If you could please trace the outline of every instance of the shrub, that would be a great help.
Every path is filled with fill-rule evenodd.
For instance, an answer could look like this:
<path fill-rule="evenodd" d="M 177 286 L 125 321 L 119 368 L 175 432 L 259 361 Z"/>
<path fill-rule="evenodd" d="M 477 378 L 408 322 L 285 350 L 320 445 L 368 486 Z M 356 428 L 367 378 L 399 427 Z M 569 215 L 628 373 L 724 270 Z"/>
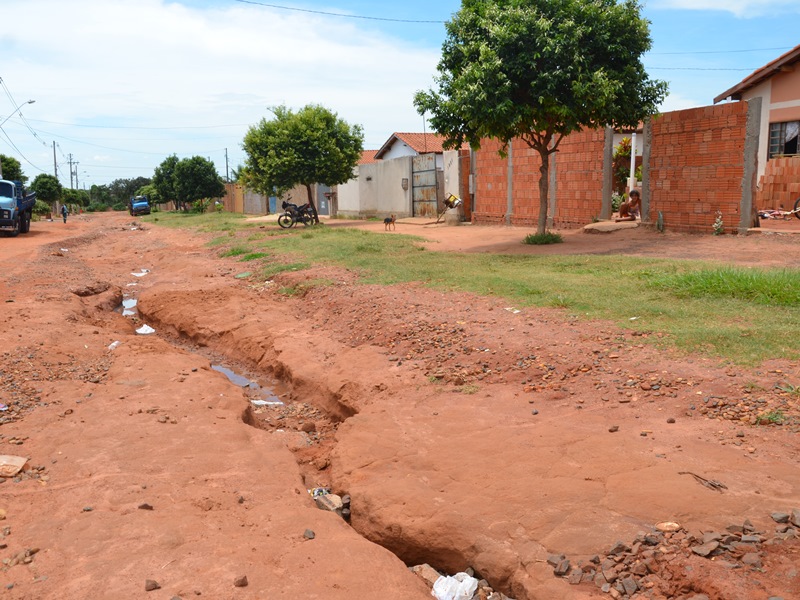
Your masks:
<path fill-rule="evenodd" d="M 549 244 L 562 243 L 563 239 L 560 234 L 548 231 L 543 234 L 530 234 L 524 238 L 523 243 L 533 245 L 544 245 Z"/>

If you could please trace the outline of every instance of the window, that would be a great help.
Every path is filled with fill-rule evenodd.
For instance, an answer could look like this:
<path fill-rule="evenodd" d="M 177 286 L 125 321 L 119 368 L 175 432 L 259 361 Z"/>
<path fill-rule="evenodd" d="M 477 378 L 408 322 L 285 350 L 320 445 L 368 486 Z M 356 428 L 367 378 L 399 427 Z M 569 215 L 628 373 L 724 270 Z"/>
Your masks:
<path fill-rule="evenodd" d="M 769 137 L 769 158 L 784 155 L 798 155 L 798 140 L 800 132 L 800 120 L 780 123 L 771 123 Z"/>

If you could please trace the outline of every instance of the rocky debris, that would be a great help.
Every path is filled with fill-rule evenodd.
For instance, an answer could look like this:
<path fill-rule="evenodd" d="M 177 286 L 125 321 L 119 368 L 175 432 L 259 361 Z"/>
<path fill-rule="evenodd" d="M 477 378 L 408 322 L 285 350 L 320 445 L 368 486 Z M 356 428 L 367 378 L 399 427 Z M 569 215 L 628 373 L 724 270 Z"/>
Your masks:
<path fill-rule="evenodd" d="M 35 555 L 39 552 L 40 548 L 33 548 L 29 549 L 26 549 L 14 554 L 11 556 L 2 560 L 2 563 L 5 568 L 10 568 L 20 564 L 29 564 L 33 562 Z"/>
<path fill-rule="evenodd" d="M 310 529 L 306 529 L 303 534 L 304 539 L 312 540 L 316 538 L 315 533 L 314 531 Z"/>
<path fill-rule="evenodd" d="M 786 392 L 781 386 L 777 386 L 768 397 L 756 397 L 750 394 L 745 394 L 738 398 L 717 396 L 707 396 L 702 399 L 702 404 L 694 408 L 698 413 L 709 418 L 732 421 L 750 425 L 769 426 L 784 426 L 794 432 L 800 432 L 800 417 L 798 413 L 796 403 L 792 402 L 791 394 Z"/>
<path fill-rule="evenodd" d="M 434 590 L 434 586 L 439 582 L 438 587 L 449 587 L 444 584 L 443 578 L 447 578 L 451 581 L 459 581 L 466 580 L 474 577 L 477 581 L 477 586 L 469 600 L 513 600 L 513 599 L 492 588 L 486 579 L 482 579 L 476 574 L 472 568 L 468 568 L 465 572 L 457 574 L 453 576 L 449 576 L 438 571 L 426 563 L 409 567 L 410 571 L 422 579 L 431 588 L 433 597 L 437 597 Z"/>
<path fill-rule="evenodd" d="M 661 599 L 665 597 L 681 600 L 697 600 L 706 596 L 699 594 L 689 596 L 677 594 L 673 581 L 676 566 L 688 561 L 690 556 L 702 557 L 732 568 L 748 568 L 756 570 L 763 568 L 764 546 L 800 538 L 800 509 L 794 509 L 791 513 L 777 512 L 770 515 L 778 525 L 773 535 L 757 532 L 751 522 L 746 521 L 741 525 L 729 525 L 725 531 L 709 531 L 693 535 L 675 522 L 658 523 L 650 531 L 640 533 L 630 545 L 618 540 L 603 556 L 596 556 L 587 561 L 578 561 L 573 564 L 565 555 L 550 555 L 546 561 L 553 567 L 554 575 L 565 579 L 572 585 L 593 585 L 616 599 Z"/>
<path fill-rule="evenodd" d="M 246 575 L 242 575 L 235 578 L 233 584 L 236 587 L 247 587 L 249 583 L 247 578 Z"/>
<path fill-rule="evenodd" d="M 96 282 L 94 283 L 72 289 L 71 292 L 80 297 L 86 297 L 100 294 L 111 288 L 111 284 L 107 282 Z"/>
<path fill-rule="evenodd" d="M 148 592 L 157 590 L 161 588 L 160 584 L 156 581 L 155 580 L 147 579 L 145 583 L 145 591 Z"/>

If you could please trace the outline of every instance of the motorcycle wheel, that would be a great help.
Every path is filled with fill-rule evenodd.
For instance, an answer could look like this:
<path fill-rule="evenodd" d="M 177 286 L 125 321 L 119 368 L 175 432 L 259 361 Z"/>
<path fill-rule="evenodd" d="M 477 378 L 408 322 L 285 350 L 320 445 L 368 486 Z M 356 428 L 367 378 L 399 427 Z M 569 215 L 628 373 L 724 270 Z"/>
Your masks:
<path fill-rule="evenodd" d="M 314 221 L 313 216 L 305 212 L 302 216 L 302 222 L 304 226 L 310 226 L 314 224 Z"/>
<path fill-rule="evenodd" d="M 290 228 L 294 225 L 295 222 L 291 215 L 286 213 L 280 215 L 278 219 L 278 223 L 280 227 L 285 229 Z"/>

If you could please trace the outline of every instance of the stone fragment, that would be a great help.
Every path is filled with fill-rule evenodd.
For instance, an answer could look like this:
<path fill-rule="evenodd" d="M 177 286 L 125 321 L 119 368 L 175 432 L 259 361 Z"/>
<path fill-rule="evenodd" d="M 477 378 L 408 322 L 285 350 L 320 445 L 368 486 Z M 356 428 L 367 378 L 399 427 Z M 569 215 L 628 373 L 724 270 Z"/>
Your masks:
<path fill-rule="evenodd" d="M 160 584 L 157 581 L 148 579 L 145 583 L 145 591 L 150 592 L 161 588 Z"/>
<path fill-rule="evenodd" d="M 692 552 L 700 556 L 705 557 L 709 556 L 711 553 L 719 547 L 719 542 L 713 541 L 692 548 Z"/>
<path fill-rule="evenodd" d="M 311 540 L 315 539 L 315 535 L 314 531 L 310 529 L 306 529 L 303 534 L 304 538 Z"/>
<path fill-rule="evenodd" d="M 620 554 L 624 552 L 630 552 L 631 548 L 621 541 L 617 541 L 612 547 L 607 554 L 613 555 Z"/>
<path fill-rule="evenodd" d="M 790 514 L 783 512 L 773 512 L 770 517 L 777 523 L 783 524 L 789 522 Z"/>
<path fill-rule="evenodd" d="M 796 508 L 792 510 L 790 518 L 790 522 L 796 527 L 800 527 L 800 509 Z"/>
<path fill-rule="evenodd" d="M 582 570 L 574 569 L 569 575 L 567 579 L 569 583 L 573 585 L 577 585 L 581 583 L 583 576 Z"/>
<path fill-rule="evenodd" d="M 630 596 L 634 594 L 639 588 L 638 584 L 634 578 L 629 576 L 621 580 L 622 587 L 624 588 L 626 594 Z"/>
<path fill-rule="evenodd" d="M 741 536 L 741 543 L 757 544 L 763 542 L 763 537 L 759 535 L 750 534 Z"/>
<path fill-rule="evenodd" d="M 423 564 L 410 567 L 410 571 L 412 572 L 422 579 L 432 588 L 435 583 L 439 578 L 441 574 L 428 564 Z"/>
<path fill-rule="evenodd" d="M 563 554 L 561 555 L 552 554 L 547 556 L 547 563 L 554 567 L 556 567 L 560 562 L 566 558 Z"/>
<path fill-rule="evenodd" d="M 147 503 L 143 503 L 138 506 L 138 509 L 142 510 L 146 510 L 150 511 L 155 510 L 153 506 Z"/>
<path fill-rule="evenodd" d="M 721 541 L 722 537 L 721 533 L 715 532 L 705 532 L 703 536 L 702 540 L 704 544 L 715 541 Z"/>
<path fill-rule="evenodd" d="M 559 577 L 566 575 L 570 572 L 571 567 L 569 559 L 563 559 L 558 563 L 554 569 L 554 574 Z"/>
<path fill-rule="evenodd" d="M 313 499 L 319 509 L 334 512 L 340 515 L 344 505 L 340 496 L 333 494 L 327 494 L 323 495 L 317 496 Z"/>
<path fill-rule="evenodd" d="M 608 431 L 611 433 L 614 433 L 619 431 L 619 427 L 618 425 L 614 425 L 610 427 L 609 427 Z"/>
<path fill-rule="evenodd" d="M 247 587 L 249 583 L 246 575 L 242 575 L 235 578 L 233 584 L 236 587 Z"/>
<path fill-rule="evenodd" d="M 752 553 L 747 553 L 742 556 L 741 561 L 744 564 L 756 568 L 761 568 L 762 564 L 761 558 L 758 553 L 750 552 Z"/>
<path fill-rule="evenodd" d="M 681 525 L 675 522 L 662 522 L 655 525 L 657 530 L 663 533 L 673 532 L 677 532 L 682 528 Z"/>

